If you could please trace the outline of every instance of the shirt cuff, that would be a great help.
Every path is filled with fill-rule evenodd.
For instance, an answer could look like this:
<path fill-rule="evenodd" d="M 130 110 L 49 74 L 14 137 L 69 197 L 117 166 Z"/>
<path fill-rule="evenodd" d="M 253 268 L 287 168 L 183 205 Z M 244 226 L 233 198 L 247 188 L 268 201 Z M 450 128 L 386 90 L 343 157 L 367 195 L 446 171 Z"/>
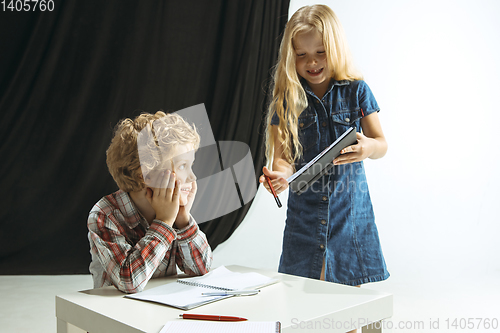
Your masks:
<path fill-rule="evenodd" d="M 190 216 L 188 225 L 182 229 L 175 229 L 175 230 L 177 234 L 177 240 L 187 242 L 191 241 L 198 233 L 199 228 L 197 224 L 192 216 Z"/>
<path fill-rule="evenodd" d="M 155 219 L 148 230 L 148 232 L 152 232 L 159 238 L 163 240 L 168 243 L 172 243 L 177 237 L 177 235 L 176 230 L 175 230 L 170 226 L 166 223 L 160 220 L 156 219 Z"/>

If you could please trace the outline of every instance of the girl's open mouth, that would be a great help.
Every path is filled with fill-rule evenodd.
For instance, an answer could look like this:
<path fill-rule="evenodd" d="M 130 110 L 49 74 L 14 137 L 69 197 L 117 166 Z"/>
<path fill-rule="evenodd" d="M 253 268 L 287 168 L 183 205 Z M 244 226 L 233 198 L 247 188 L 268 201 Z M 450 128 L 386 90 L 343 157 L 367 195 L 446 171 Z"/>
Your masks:
<path fill-rule="evenodd" d="M 319 68 L 321 69 L 311 70 L 307 70 L 308 74 L 312 75 L 313 76 L 321 74 L 323 70 L 323 68 Z"/>

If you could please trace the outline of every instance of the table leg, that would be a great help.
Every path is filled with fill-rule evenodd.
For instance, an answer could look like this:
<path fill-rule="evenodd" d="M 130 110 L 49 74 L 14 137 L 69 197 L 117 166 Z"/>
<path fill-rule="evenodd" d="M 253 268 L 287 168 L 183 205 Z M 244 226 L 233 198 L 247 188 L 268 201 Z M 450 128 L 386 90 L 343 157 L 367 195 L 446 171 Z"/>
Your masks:
<path fill-rule="evenodd" d="M 382 333 L 382 329 L 380 321 L 376 322 L 375 322 L 367 326 L 362 327 L 362 333 Z"/>
<path fill-rule="evenodd" d="M 68 323 L 58 318 L 57 319 L 57 333 L 68 333 Z"/>

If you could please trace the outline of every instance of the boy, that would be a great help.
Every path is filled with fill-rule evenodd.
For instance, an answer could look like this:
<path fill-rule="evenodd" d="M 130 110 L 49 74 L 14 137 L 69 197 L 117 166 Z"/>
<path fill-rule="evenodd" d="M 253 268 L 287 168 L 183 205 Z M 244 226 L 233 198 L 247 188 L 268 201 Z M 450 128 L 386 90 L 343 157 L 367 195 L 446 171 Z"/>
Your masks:
<path fill-rule="evenodd" d="M 196 130 L 177 114 L 168 114 L 158 111 L 154 115 L 144 113 L 132 120 L 127 118 L 118 123 L 113 139 L 107 151 L 107 162 L 108 168 L 120 190 L 101 199 L 91 210 L 88 220 L 89 238 L 92 260 L 89 268 L 94 280 L 94 288 L 111 285 L 126 293 L 133 293 L 142 291 L 150 278 L 177 274 L 176 265 L 188 275 L 202 275 L 208 272 L 212 261 L 212 252 L 204 234 L 199 228 L 190 213 L 196 192 L 196 178 L 191 169 L 194 159 L 194 151 L 198 148 L 200 139 Z"/>

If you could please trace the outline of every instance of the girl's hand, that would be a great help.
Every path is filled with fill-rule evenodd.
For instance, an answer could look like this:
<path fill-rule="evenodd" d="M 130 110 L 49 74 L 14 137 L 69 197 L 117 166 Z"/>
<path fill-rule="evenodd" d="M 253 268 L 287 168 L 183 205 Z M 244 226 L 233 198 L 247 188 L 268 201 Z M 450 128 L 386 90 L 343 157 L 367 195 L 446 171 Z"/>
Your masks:
<path fill-rule="evenodd" d="M 267 190 L 268 192 L 273 193 L 272 192 L 265 178 L 266 175 L 270 178 L 272 185 L 275 190 L 276 194 L 278 194 L 282 192 L 287 188 L 288 188 L 288 183 L 286 180 L 287 175 L 283 172 L 275 171 L 270 171 L 267 167 L 263 167 L 263 171 L 264 175 L 260 175 L 259 182 L 262 183 Z"/>
<path fill-rule="evenodd" d="M 179 210 L 179 185 L 175 180 L 175 174 L 167 170 L 167 171 L 158 174 L 157 178 L 154 183 L 159 188 L 147 188 L 146 197 L 156 214 L 156 218 L 172 226 L 175 220 Z"/>
<path fill-rule="evenodd" d="M 341 151 L 341 155 L 333 160 L 334 165 L 340 165 L 345 164 L 362 161 L 367 158 L 371 156 L 375 149 L 375 144 L 374 139 L 368 137 L 363 134 L 358 132 L 357 134 L 356 132 L 358 144 L 352 145 L 345 148 Z"/>
<path fill-rule="evenodd" d="M 184 206 L 180 206 L 179 209 L 175 222 L 175 224 L 178 229 L 182 229 L 188 225 L 189 223 L 190 211 L 192 207 L 197 191 L 197 184 L 195 180 L 193 183 L 192 181 L 192 187 L 190 192 L 187 197 L 187 204 Z"/>

